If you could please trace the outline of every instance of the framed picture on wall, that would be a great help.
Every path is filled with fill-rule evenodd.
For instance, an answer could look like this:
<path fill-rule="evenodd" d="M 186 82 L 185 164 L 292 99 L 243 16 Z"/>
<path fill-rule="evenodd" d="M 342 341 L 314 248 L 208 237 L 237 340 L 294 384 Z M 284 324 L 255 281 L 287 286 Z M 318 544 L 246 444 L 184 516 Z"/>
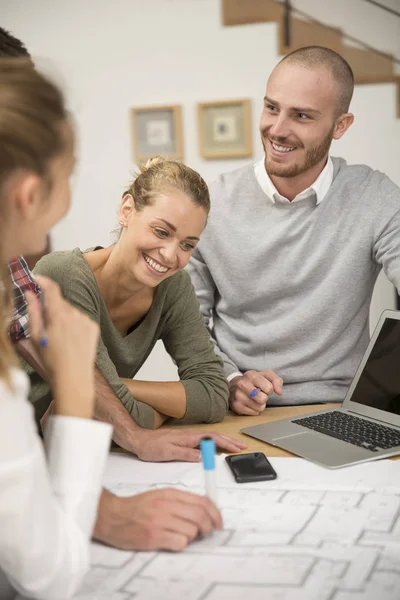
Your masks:
<path fill-rule="evenodd" d="M 134 154 L 136 163 L 143 163 L 153 156 L 160 155 L 172 159 L 183 159 L 182 122 L 181 106 L 177 105 L 172 105 L 168 106 L 157 106 L 131 107 L 132 137 Z"/>
<path fill-rule="evenodd" d="M 223 159 L 249 157 L 253 155 L 252 140 L 251 115 L 251 99 L 236 99 L 220 101 L 198 103 L 199 152 L 204 159 Z"/>

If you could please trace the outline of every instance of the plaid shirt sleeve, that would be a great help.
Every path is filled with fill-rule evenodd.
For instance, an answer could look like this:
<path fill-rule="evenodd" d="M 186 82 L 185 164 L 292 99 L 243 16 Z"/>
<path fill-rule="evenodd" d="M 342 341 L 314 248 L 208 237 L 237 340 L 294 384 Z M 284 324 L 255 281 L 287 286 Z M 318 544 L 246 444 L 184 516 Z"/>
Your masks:
<path fill-rule="evenodd" d="M 14 311 L 12 323 L 9 329 L 9 335 L 13 343 L 29 337 L 29 321 L 27 311 L 27 303 L 25 298 L 24 291 L 28 290 L 33 291 L 36 295 L 40 295 L 40 288 L 35 282 L 24 258 L 20 256 L 13 259 L 8 265 L 12 281 L 14 300 Z"/>

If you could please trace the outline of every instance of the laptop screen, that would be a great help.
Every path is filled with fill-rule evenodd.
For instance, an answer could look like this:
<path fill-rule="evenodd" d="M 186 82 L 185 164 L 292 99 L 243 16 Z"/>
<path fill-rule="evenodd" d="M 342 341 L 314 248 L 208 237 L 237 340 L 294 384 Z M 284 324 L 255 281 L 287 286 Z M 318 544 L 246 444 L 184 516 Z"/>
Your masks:
<path fill-rule="evenodd" d="M 386 318 L 376 340 L 358 381 L 351 396 L 350 401 L 394 414 L 400 415 L 400 320 Z"/>

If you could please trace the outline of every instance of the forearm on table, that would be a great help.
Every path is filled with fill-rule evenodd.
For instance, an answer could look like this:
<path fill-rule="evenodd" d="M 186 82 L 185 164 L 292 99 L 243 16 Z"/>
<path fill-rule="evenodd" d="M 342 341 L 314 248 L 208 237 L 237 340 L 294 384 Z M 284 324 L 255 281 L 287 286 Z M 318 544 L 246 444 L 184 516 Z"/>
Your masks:
<path fill-rule="evenodd" d="M 96 367 L 95 372 L 95 392 L 96 398 L 94 416 L 97 419 L 109 423 L 113 426 L 113 439 L 117 444 L 126 449 L 132 450 L 132 441 L 136 432 L 142 428 L 136 423 L 112 389 L 100 371 Z"/>
<path fill-rule="evenodd" d="M 95 368 L 95 390 L 96 398 L 95 411 L 94 415 L 96 419 L 109 423 L 113 426 L 113 440 L 120 446 L 130 451 L 135 453 L 136 442 L 136 434 L 144 430 L 132 417 L 121 401 L 111 388 L 108 382 L 99 370 Z M 153 427 L 157 428 L 165 421 L 166 417 L 154 410 L 154 422 Z"/>
<path fill-rule="evenodd" d="M 130 391 L 135 398 L 149 405 L 157 412 L 170 417 L 179 418 L 183 418 L 186 412 L 186 394 L 184 386 L 181 382 L 158 382 L 129 379 L 122 378 L 122 380 L 127 386 Z"/>

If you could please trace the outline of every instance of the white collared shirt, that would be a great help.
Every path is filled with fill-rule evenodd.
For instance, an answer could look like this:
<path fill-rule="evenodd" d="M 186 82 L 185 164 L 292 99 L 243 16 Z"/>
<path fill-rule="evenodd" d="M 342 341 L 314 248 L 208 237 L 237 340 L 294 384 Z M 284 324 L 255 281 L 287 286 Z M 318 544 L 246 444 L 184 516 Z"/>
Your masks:
<path fill-rule="evenodd" d="M 89 566 L 89 544 L 97 510 L 98 499 L 101 491 L 101 479 L 111 439 L 112 428 L 109 424 L 76 417 L 54 416 L 49 418 L 45 435 L 46 454 L 37 432 L 33 414 L 33 407 L 27 399 L 29 383 L 26 373 L 14 368 L 11 375 L 13 390 L 0 378 L 0 599 L 14 600 L 18 593 L 27 596 L 49 600 L 70 598 L 74 593 Z"/>
<path fill-rule="evenodd" d="M 333 177 L 333 164 L 331 158 L 328 156 L 328 160 L 323 170 L 313 184 L 308 188 L 300 193 L 291 201 L 280 194 L 274 185 L 265 168 L 264 158 L 254 165 L 254 170 L 255 176 L 261 188 L 268 197 L 274 203 L 278 202 L 285 203 L 294 203 L 303 200 L 313 194 L 316 196 L 316 204 L 318 205 L 325 197 L 332 183 Z"/>
<path fill-rule="evenodd" d="M 316 197 L 316 205 L 318 205 L 325 197 L 333 181 L 333 164 L 331 158 L 328 157 L 327 163 L 314 183 L 305 190 L 301 192 L 291 201 L 280 194 L 274 185 L 265 168 L 265 160 L 263 159 L 254 164 L 254 170 L 255 176 L 261 188 L 274 205 L 276 202 L 283 203 L 294 203 L 309 198 L 313 193 Z M 228 382 L 238 376 L 242 376 L 241 372 L 238 371 L 230 374 L 227 378 Z"/>

